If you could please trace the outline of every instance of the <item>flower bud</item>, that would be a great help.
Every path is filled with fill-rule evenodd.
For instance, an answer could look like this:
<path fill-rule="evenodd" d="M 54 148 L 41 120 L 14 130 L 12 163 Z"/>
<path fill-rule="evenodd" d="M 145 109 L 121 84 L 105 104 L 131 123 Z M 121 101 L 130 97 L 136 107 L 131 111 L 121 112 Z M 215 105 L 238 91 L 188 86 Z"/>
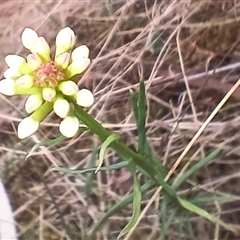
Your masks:
<path fill-rule="evenodd" d="M 40 37 L 39 37 L 35 44 L 34 48 L 34 52 L 32 53 L 35 53 L 39 55 L 44 61 L 49 61 L 51 59 L 50 56 L 50 47 L 46 40 L 44 39 L 46 38 Z"/>
<path fill-rule="evenodd" d="M 55 56 L 57 57 L 61 54 L 65 52 L 67 52 L 71 50 L 75 44 L 76 40 L 76 37 L 72 29 L 68 27 L 66 27 L 59 31 L 59 32 L 56 37 L 56 52 Z"/>
<path fill-rule="evenodd" d="M 57 65 L 63 69 L 66 69 L 68 67 L 70 60 L 70 54 L 66 52 L 63 53 L 57 57 L 56 56 L 55 62 Z"/>
<path fill-rule="evenodd" d="M 17 55 L 8 55 L 5 57 L 5 61 L 10 68 L 16 71 L 19 71 L 20 73 L 27 74 L 31 72 L 31 70 L 27 63 L 26 64 L 26 60 L 22 57 Z"/>
<path fill-rule="evenodd" d="M 87 46 L 86 45 L 82 45 L 74 49 L 71 55 L 72 62 L 73 61 L 75 61 L 79 59 L 80 58 L 88 58 L 89 54 L 89 50 Z"/>
<path fill-rule="evenodd" d="M 0 81 L 0 93 L 1 93 L 8 96 L 13 96 L 15 93 L 14 89 L 15 87 L 15 81 L 12 79 L 4 79 Z"/>
<path fill-rule="evenodd" d="M 76 101 L 79 106 L 86 107 L 90 107 L 94 102 L 94 97 L 91 91 L 87 89 L 83 89 L 79 90 L 75 97 L 76 99 Z"/>
<path fill-rule="evenodd" d="M 23 139 L 31 135 L 37 131 L 39 129 L 40 123 L 32 118 L 30 115 L 29 117 L 25 118 L 19 123 L 18 128 L 18 137 L 21 139 Z"/>
<path fill-rule="evenodd" d="M 78 58 L 80 59 L 76 59 L 67 67 L 66 72 L 66 77 L 69 78 L 70 78 L 78 74 L 80 74 L 88 67 L 90 63 L 90 59 L 88 58 Z"/>
<path fill-rule="evenodd" d="M 9 68 L 3 73 L 3 74 L 6 79 L 11 79 L 15 80 L 21 76 L 22 74 L 16 70 Z"/>
<path fill-rule="evenodd" d="M 22 40 L 23 46 L 31 51 L 31 48 L 33 45 L 38 39 L 39 38 L 37 33 L 33 30 L 29 28 L 25 28 L 22 34 Z"/>
<path fill-rule="evenodd" d="M 39 66 L 40 67 L 43 62 L 42 61 L 37 55 L 33 54 L 29 54 L 27 57 L 27 62 L 32 70 L 36 70 Z"/>
<path fill-rule="evenodd" d="M 42 92 L 42 95 L 45 101 L 46 100 L 48 102 L 52 102 L 56 95 L 56 90 L 52 88 L 44 88 Z"/>
<path fill-rule="evenodd" d="M 79 129 L 79 122 L 77 118 L 78 117 L 72 116 L 66 116 L 68 117 L 64 118 L 60 124 L 59 129 L 62 134 L 66 137 L 69 138 L 73 137 L 78 131 Z"/>
<path fill-rule="evenodd" d="M 68 96 L 71 96 L 77 93 L 79 89 L 78 88 L 77 84 L 75 82 L 71 81 L 64 81 L 60 83 L 58 87 L 61 92 L 62 90 L 62 93 Z"/>
<path fill-rule="evenodd" d="M 16 82 L 17 85 L 23 88 L 31 88 L 33 85 L 34 81 L 34 77 L 31 75 L 23 75 L 17 79 Z"/>
<path fill-rule="evenodd" d="M 65 118 L 68 114 L 70 109 L 70 106 L 69 102 L 65 99 L 61 98 L 57 98 L 57 99 L 54 103 L 53 108 L 55 113 L 61 118 Z"/>
<path fill-rule="evenodd" d="M 29 96 L 27 100 L 26 99 L 25 108 L 26 112 L 30 114 L 31 113 L 38 109 L 42 104 L 43 103 L 43 99 L 40 93 L 36 94 L 34 94 Z"/>

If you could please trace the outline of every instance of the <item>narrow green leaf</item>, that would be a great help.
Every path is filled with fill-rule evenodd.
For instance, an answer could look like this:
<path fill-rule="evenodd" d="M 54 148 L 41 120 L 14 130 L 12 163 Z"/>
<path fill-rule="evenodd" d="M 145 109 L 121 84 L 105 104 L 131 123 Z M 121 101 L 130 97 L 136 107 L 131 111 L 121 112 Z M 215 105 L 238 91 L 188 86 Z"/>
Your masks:
<path fill-rule="evenodd" d="M 63 173 L 76 174 L 80 174 L 94 172 L 96 171 L 97 167 L 91 168 L 86 169 L 76 170 L 71 169 L 62 167 L 55 167 L 50 170 L 52 171 L 58 171 Z M 125 162 L 122 162 L 110 165 L 110 166 L 101 167 L 99 170 L 99 171 L 116 170 L 124 167 L 128 167 L 128 165 L 129 165 L 127 161 L 123 161 Z"/>
<path fill-rule="evenodd" d="M 137 121 L 138 133 L 138 151 L 140 154 L 144 154 L 145 150 L 146 134 L 145 126 L 146 122 L 146 99 L 145 86 L 144 81 L 141 80 L 140 83 L 140 87 L 138 101 L 138 117 Z"/>
<path fill-rule="evenodd" d="M 182 199 L 178 197 L 178 200 L 183 207 L 189 211 L 197 214 L 198 215 L 203 217 L 214 223 L 216 223 L 218 224 L 227 230 L 231 231 L 232 232 L 237 233 L 237 229 L 232 226 L 233 225 L 227 224 L 217 217 L 214 216 L 210 214 L 206 211 L 199 207 L 186 200 Z"/>
<path fill-rule="evenodd" d="M 123 228 L 119 234 L 117 239 L 129 232 L 131 229 L 135 224 L 140 214 L 141 207 L 141 203 L 142 197 L 140 185 L 137 177 L 135 164 L 130 160 L 129 168 L 132 174 L 133 178 L 133 212 L 130 220 L 127 225 Z"/>
<path fill-rule="evenodd" d="M 25 159 L 26 160 L 33 154 L 36 149 L 42 146 L 53 146 L 58 144 L 62 142 L 67 139 L 65 136 L 62 135 L 58 137 L 57 138 L 41 142 L 42 143 L 38 143 L 34 145 L 28 154 Z M 83 132 L 89 130 L 87 127 L 80 127 L 79 130 L 79 132 Z"/>
<path fill-rule="evenodd" d="M 97 173 L 99 169 L 100 169 L 102 165 L 104 160 L 104 156 L 107 149 L 110 145 L 113 142 L 120 139 L 120 135 L 116 133 L 114 133 L 110 135 L 103 143 L 100 150 L 99 159 L 99 163 L 97 168 L 95 172 L 96 173 Z"/>
<path fill-rule="evenodd" d="M 26 157 L 25 160 L 31 156 L 37 148 L 41 147 L 42 146 L 53 146 L 58 144 L 62 142 L 66 139 L 67 139 L 67 138 L 61 135 L 62 136 L 57 137 L 57 138 L 45 141 L 34 145 Z"/>
<path fill-rule="evenodd" d="M 138 120 L 138 97 L 136 93 L 134 91 L 130 90 L 130 93 L 132 102 L 133 110 L 136 123 Z"/>

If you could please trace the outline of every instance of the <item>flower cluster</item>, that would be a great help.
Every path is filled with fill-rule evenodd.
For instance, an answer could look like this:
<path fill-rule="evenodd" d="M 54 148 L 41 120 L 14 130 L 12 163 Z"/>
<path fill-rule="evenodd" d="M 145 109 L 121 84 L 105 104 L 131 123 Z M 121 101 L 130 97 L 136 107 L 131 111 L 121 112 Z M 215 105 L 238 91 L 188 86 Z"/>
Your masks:
<path fill-rule="evenodd" d="M 26 101 L 25 106 L 26 112 L 31 115 L 22 120 L 18 126 L 18 138 L 24 139 L 37 131 L 40 124 L 52 110 L 62 119 L 59 129 L 62 134 L 67 137 L 73 137 L 77 132 L 79 128 L 79 122 L 77 118 L 74 114 L 74 107 L 73 102 L 83 107 L 88 107 L 92 105 L 94 101 L 94 97 L 90 91 L 86 89 L 79 90 L 78 86 L 72 78 L 81 73 L 87 68 L 90 63 L 89 54 L 89 49 L 84 45 L 79 46 L 73 50 L 76 41 L 76 37 L 72 29 L 66 27 L 59 32 L 56 37 L 56 48 L 54 58 L 51 58 L 50 49 L 49 45 L 43 37 L 39 37 L 35 31 L 29 28 L 25 29 L 22 34 L 22 44 L 31 52 L 26 59 L 17 55 L 10 55 L 6 56 L 5 60 L 9 68 L 4 73 L 4 79 L 0 81 L 0 93 L 10 96 L 18 94 L 24 94 L 29 95 Z"/>

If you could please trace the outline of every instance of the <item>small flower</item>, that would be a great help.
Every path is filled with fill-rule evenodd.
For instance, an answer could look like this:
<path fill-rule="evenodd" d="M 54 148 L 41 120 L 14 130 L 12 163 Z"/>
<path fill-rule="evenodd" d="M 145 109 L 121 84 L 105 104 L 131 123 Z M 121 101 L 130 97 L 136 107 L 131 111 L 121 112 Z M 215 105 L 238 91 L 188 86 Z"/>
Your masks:
<path fill-rule="evenodd" d="M 76 40 L 76 36 L 72 29 L 66 27 L 59 32 L 56 37 L 56 49 L 55 56 L 51 60 L 50 50 L 50 46 L 43 37 L 39 36 L 34 30 L 27 28 L 22 32 L 22 43 L 30 52 L 26 59 L 17 55 L 9 55 L 4 58 L 9 68 L 4 73 L 5 79 L 0 81 L 0 93 L 10 96 L 19 94 L 30 95 L 25 103 L 25 109 L 27 113 L 31 115 L 21 121 L 18 127 L 18 136 L 22 139 L 29 136 L 38 130 L 40 124 L 53 109 L 59 117 L 63 119 L 59 128 L 61 133 L 67 137 L 73 137 L 77 132 L 79 127 L 79 123 L 77 118 L 74 114 L 72 103 L 73 102 L 83 107 L 88 107 L 92 105 L 94 101 L 94 97 L 90 91 L 86 89 L 80 89 L 72 77 L 82 73 L 87 68 L 90 63 L 89 54 L 89 49 L 84 45 L 80 46 L 73 50 Z"/>

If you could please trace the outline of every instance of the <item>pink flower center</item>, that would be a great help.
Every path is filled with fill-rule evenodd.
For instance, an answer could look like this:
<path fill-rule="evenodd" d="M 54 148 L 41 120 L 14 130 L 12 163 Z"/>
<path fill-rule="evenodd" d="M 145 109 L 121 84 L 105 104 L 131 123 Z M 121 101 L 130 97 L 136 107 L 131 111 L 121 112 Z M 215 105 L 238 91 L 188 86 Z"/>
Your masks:
<path fill-rule="evenodd" d="M 54 88 L 58 86 L 59 82 L 64 80 L 65 76 L 65 75 L 62 71 L 61 72 L 53 61 L 49 61 L 49 62 L 41 64 L 35 71 L 34 74 L 34 86 L 39 87 L 50 87 Z"/>

